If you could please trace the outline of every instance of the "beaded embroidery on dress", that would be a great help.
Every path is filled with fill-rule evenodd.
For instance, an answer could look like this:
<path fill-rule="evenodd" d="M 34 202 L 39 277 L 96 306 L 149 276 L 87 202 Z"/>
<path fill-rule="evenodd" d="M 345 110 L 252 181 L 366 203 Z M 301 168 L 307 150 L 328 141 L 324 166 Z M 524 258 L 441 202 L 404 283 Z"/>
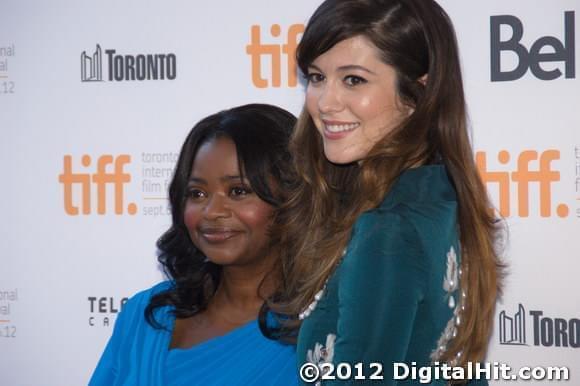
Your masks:
<path fill-rule="evenodd" d="M 315 294 L 314 299 L 298 316 L 299 320 L 303 320 L 306 318 L 315 310 L 318 303 L 323 296 L 330 277 L 325 280 L 325 282 L 322 289 Z M 342 261 L 342 260 L 346 254 L 347 250 L 346 247 L 342 252 L 341 257 L 337 263 L 337 267 Z"/>
<path fill-rule="evenodd" d="M 457 328 L 461 323 L 461 314 L 465 307 L 465 301 L 466 295 L 464 291 L 460 291 L 460 299 L 455 299 L 456 292 L 460 287 L 460 282 L 462 271 L 459 265 L 457 255 L 452 245 L 447 254 L 447 265 L 446 274 L 443 281 L 443 288 L 446 293 L 447 303 L 450 309 L 453 309 L 453 316 L 448 322 L 444 330 L 437 343 L 437 347 L 430 355 L 431 360 L 435 361 L 439 361 L 442 356 L 445 352 L 449 343 L 457 334 Z M 461 351 L 454 360 L 449 363 L 453 366 L 461 356 Z"/>
<path fill-rule="evenodd" d="M 326 374 L 326 372 L 330 370 L 330 368 L 323 369 L 321 366 L 326 363 L 332 363 L 334 355 L 334 345 L 336 338 L 336 334 L 328 334 L 326 339 L 325 346 L 319 343 L 316 343 L 314 349 L 307 351 L 307 361 L 318 366 L 320 370 L 320 375 L 322 376 Z M 322 385 L 320 380 L 315 383 L 316 386 Z"/>

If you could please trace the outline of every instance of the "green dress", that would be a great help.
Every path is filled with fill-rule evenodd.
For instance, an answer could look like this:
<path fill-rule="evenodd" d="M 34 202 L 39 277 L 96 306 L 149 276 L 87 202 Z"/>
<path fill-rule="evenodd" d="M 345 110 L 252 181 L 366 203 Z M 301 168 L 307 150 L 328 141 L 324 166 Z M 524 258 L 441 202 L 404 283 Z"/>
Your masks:
<path fill-rule="evenodd" d="M 461 292 L 458 285 L 460 274 L 456 194 L 443 165 L 430 165 L 407 170 L 400 176 L 380 206 L 361 215 L 355 223 L 350 241 L 341 262 L 327 284 L 314 309 L 304 320 L 299 333 L 297 355 L 299 368 L 306 363 L 313 363 L 328 372 L 330 362 L 335 368 L 331 374 L 338 379 L 322 381 L 322 385 L 345 384 L 371 384 L 376 385 L 421 384 L 418 379 L 397 380 L 394 376 L 403 377 L 407 368 L 410 375 L 413 367 L 431 366 L 436 360 L 438 347 L 444 349 L 447 341 L 452 338 L 455 328 L 461 321 Z M 445 380 L 433 380 L 431 385 L 446 385 Z M 346 379 L 338 380 L 339 373 Z M 377 379 L 370 380 L 373 373 Z M 436 375 L 433 367 L 432 378 Z M 476 384 L 486 385 L 485 381 Z"/>

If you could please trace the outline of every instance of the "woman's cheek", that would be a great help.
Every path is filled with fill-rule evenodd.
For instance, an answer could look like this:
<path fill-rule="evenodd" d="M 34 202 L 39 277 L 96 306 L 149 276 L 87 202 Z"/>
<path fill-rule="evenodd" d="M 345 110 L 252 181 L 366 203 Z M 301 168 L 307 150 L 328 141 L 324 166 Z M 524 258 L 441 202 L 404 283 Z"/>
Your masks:
<path fill-rule="evenodd" d="M 199 208 L 194 205 L 186 204 L 184 212 L 184 223 L 188 230 L 191 236 L 192 235 L 199 222 L 201 215 Z"/>
<path fill-rule="evenodd" d="M 272 221 L 273 213 L 273 209 L 270 205 L 266 203 L 261 200 L 257 202 L 249 203 L 239 208 L 238 209 L 238 216 L 241 221 L 249 228 L 261 228 L 265 226 L 269 226 Z"/>

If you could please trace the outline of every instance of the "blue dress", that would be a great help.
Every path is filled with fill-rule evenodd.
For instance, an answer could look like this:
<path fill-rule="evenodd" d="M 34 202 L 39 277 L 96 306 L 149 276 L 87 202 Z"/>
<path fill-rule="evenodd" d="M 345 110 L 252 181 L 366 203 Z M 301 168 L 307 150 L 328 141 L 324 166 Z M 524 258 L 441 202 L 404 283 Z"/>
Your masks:
<path fill-rule="evenodd" d="M 170 306 L 156 309 L 155 317 L 163 326 L 167 326 L 168 330 L 154 328 L 145 320 L 144 311 L 152 295 L 169 288 L 171 282 L 163 282 L 134 296 L 126 303 L 118 317 L 111 337 L 89 383 L 89 386 L 126 386 L 133 385 L 154 386 L 203 385 L 297 385 L 297 379 L 295 347 L 267 339 L 261 333 L 257 321 L 250 322 L 226 334 L 198 344 L 188 349 L 169 349 L 174 321 Z"/>

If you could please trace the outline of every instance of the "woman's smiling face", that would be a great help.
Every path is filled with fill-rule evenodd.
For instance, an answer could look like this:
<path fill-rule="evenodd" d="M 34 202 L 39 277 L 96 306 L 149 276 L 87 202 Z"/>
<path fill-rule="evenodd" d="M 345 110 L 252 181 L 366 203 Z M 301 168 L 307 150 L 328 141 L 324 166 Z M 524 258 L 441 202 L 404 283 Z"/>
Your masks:
<path fill-rule="evenodd" d="M 212 263 L 224 266 L 232 265 L 267 264 L 265 260 L 269 246 L 269 230 L 272 220 L 274 208 L 256 195 L 250 186 L 248 181 L 241 176 L 236 148 L 232 140 L 226 137 L 209 140 L 200 146 L 193 162 L 184 214 L 184 221 L 192 241 Z"/>
<path fill-rule="evenodd" d="M 378 49 L 365 37 L 359 35 L 342 41 L 315 59 L 308 69 L 308 84 L 306 92 L 306 107 L 323 140 L 325 157 L 332 163 L 345 164 L 359 161 L 365 158 L 373 146 L 402 121 L 409 113 L 398 101 L 396 85 L 397 80 L 394 68 L 380 60 Z"/>

